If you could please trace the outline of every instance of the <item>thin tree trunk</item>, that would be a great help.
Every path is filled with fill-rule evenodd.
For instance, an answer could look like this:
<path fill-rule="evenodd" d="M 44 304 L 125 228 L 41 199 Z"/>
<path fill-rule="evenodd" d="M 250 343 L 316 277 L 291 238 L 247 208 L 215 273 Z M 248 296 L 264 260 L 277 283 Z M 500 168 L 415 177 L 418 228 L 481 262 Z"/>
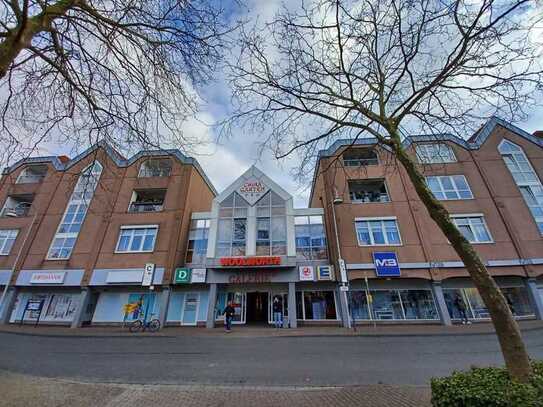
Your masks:
<path fill-rule="evenodd" d="M 394 151 L 395 155 L 405 169 L 419 196 L 432 218 L 448 239 L 463 262 L 471 277 L 489 312 L 497 334 L 507 369 L 511 377 L 521 382 L 527 382 L 533 373 L 529 357 L 522 339 L 519 327 L 513 316 L 504 296 L 475 250 L 454 224 L 444 206 L 436 199 L 428 188 L 424 178 L 412 159 L 403 148 L 398 133 L 396 129 L 388 129 L 394 143 Z"/>

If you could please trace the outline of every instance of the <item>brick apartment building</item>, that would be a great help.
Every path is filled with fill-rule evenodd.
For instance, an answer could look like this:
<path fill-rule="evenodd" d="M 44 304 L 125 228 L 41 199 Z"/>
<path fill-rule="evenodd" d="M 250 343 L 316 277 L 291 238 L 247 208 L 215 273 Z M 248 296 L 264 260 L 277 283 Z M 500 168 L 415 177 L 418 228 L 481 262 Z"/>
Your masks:
<path fill-rule="evenodd" d="M 293 198 L 267 175 L 252 166 L 219 195 L 197 162 L 177 151 L 146 151 L 127 160 L 106 144 L 98 144 L 75 158 L 45 157 L 26 159 L 6 169 L 0 183 L 0 286 L 6 293 L 0 313 L 2 323 L 35 322 L 61 324 L 116 324 L 138 317 L 125 309 L 126 304 L 142 304 L 147 318 L 154 314 L 168 325 L 204 325 L 211 327 L 222 320 L 221 309 L 231 300 L 236 310 L 234 323 L 272 323 L 272 303 L 279 300 L 282 316 L 291 326 L 324 323 L 349 325 L 352 319 L 358 322 L 449 323 L 460 318 L 455 299 L 462 298 L 471 320 L 488 320 L 488 312 L 450 244 L 429 217 L 407 177 L 388 152 L 369 139 L 337 141 L 319 154 L 308 208 L 293 208 Z M 415 136 L 404 141 L 421 165 L 431 191 L 445 203 L 460 230 L 474 243 L 518 318 L 543 318 L 543 139 L 493 117 L 468 141 L 449 136 Z M 42 310 L 31 309 L 38 302 Z"/>

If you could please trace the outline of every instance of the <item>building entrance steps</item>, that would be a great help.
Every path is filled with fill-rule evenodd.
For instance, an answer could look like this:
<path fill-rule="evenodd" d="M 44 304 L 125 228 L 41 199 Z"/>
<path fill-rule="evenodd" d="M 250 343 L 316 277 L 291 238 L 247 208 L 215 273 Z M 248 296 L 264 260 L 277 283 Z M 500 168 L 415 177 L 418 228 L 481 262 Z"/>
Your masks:
<path fill-rule="evenodd" d="M 226 336 L 231 337 L 299 337 L 338 336 L 441 336 L 454 335 L 485 335 L 494 334 L 493 326 L 489 323 L 475 323 L 471 325 L 454 325 L 450 326 L 438 325 L 381 325 L 373 326 L 369 324 L 358 324 L 353 330 L 340 327 L 318 326 L 302 327 L 291 329 L 278 329 L 271 326 L 245 326 L 235 325 L 231 333 L 225 334 L 223 325 L 219 324 L 213 329 L 207 329 L 199 327 L 181 327 L 169 326 L 164 328 L 158 333 L 147 333 L 131 334 L 127 327 L 123 328 L 119 326 L 92 326 L 75 329 L 67 327 L 54 326 L 6 325 L 0 326 L 0 332 L 25 335 L 48 336 L 112 337 L 137 336 L 176 337 L 186 336 L 201 337 Z M 543 321 L 538 320 L 518 321 L 522 331 L 543 330 Z"/>

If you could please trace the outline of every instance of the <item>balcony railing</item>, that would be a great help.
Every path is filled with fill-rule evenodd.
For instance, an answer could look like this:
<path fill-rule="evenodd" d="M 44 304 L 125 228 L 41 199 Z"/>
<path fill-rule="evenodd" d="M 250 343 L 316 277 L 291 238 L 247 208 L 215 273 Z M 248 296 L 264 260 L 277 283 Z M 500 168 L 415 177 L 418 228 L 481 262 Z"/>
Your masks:
<path fill-rule="evenodd" d="M 361 158 L 359 159 L 344 159 L 343 161 L 345 166 L 348 167 L 364 166 L 371 165 L 375 165 L 379 164 L 377 158 Z"/>
<path fill-rule="evenodd" d="M 355 203 L 386 202 L 390 202 L 390 200 L 388 194 L 384 193 L 366 193 L 362 194 L 352 194 L 351 197 L 351 201 Z"/>
<path fill-rule="evenodd" d="M 28 216 L 29 211 L 31 206 L 31 203 L 21 203 L 14 207 L 8 207 L 3 209 L 1 213 L 2 218 L 3 217 L 23 217 Z"/>
<path fill-rule="evenodd" d="M 155 212 L 162 211 L 163 209 L 163 203 L 158 203 L 160 202 L 155 203 L 143 202 L 134 202 L 130 205 L 129 212 Z"/>
<path fill-rule="evenodd" d="M 45 176 L 46 175 L 35 174 L 21 174 L 17 179 L 16 183 L 19 184 L 41 183 Z"/>

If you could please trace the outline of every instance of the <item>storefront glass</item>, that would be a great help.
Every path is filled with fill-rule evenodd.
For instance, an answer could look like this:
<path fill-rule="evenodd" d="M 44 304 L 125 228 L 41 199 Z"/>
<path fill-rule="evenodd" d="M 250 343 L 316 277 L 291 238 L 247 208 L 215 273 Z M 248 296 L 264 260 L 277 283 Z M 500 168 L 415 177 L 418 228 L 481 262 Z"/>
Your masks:
<path fill-rule="evenodd" d="M 224 320 L 224 316 L 223 312 L 227 304 L 231 301 L 234 308 L 235 312 L 233 319 L 233 323 L 245 323 L 245 304 L 246 300 L 245 293 L 239 292 L 219 292 L 217 295 L 217 299 L 215 311 L 215 319 L 220 320 Z"/>
<path fill-rule="evenodd" d="M 356 320 L 367 320 L 371 319 L 380 320 L 435 320 L 439 318 L 433 297 L 430 290 L 370 290 L 372 301 L 368 309 L 367 295 L 365 290 L 350 291 L 350 304 L 352 317 Z"/>
<path fill-rule="evenodd" d="M 36 321 L 39 315 L 40 321 L 47 322 L 62 322 L 67 323 L 72 321 L 79 304 L 79 294 L 57 294 L 35 293 L 22 293 L 18 295 L 11 317 L 11 322 L 19 321 L 23 316 L 24 310 L 29 301 L 43 301 L 43 307 L 41 312 L 28 310 L 24 315 L 24 320 L 29 321 Z"/>
<path fill-rule="evenodd" d="M 298 317 L 299 319 L 312 320 L 336 320 L 337 318 L 335 299 L 334 291 L 305 291 L 301 292 L 297 292 L 296 294 Z"/>

